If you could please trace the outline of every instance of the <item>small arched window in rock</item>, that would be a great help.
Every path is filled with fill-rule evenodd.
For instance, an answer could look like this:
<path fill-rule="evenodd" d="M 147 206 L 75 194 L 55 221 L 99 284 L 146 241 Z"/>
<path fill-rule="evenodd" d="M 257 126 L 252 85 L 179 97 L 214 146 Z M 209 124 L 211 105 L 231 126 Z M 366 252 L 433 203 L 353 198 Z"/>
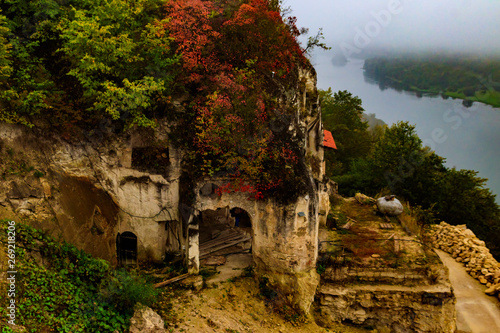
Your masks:
<path fill-rule="evenodd" d="M 234 217 L 235 221 L 235 227 L 237 227 L 248 228 L 252 226 L 251 223 L 251 219 L 249 213 L 244 210 L 238 207 L 237 207 L 230 209 L 230 215 Z"/>

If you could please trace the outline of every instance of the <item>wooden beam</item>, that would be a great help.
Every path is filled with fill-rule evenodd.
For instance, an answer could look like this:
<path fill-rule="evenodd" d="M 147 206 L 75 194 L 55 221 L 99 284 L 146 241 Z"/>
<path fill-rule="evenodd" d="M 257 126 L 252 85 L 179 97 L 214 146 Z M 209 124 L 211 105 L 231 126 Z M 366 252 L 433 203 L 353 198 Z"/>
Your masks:
<path fill-rule="evenodd" d="M 203 248 L 208 248 L 219 244 L 223 242 L 231 241 L 239 237 L 245 236 L 241 233 L 232 233 L 232 234 L 219 238 L 214 239 L 200 244 L 200 249 Z"/>
<path fill-rule="evenodd" d="M 155 288 L 159 288 L 172 283 L 180 281 L 186 278 L 191 275 L 188 273 L 181 275 L 165 281 L 158 283 L 153 286 Z"/>

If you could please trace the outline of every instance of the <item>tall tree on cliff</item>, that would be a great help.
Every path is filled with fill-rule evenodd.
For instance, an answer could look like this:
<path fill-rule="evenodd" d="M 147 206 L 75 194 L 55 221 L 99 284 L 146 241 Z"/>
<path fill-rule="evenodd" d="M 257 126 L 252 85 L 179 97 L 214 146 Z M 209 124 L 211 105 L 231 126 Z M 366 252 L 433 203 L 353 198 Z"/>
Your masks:
<path fill-rule="evenodd" d="M 357 158 L 366 157 L 370 152 L 372 144 L 371 136 L 368 130 L 368 124 L 362 118 L 363 111 L 361 99 L 347 91 L 339 91 L 332 94 L 331 88 L 325 91 L 320 91 L 320 97 L 322 108 L 322 115 L 324 127 L 332 132 L 338 149 L 334 151 L 329 150 L 325 152 L 325 158 L 327 162 L 327 175 L 333 178 L 348 171 L 352 162 Z"/>

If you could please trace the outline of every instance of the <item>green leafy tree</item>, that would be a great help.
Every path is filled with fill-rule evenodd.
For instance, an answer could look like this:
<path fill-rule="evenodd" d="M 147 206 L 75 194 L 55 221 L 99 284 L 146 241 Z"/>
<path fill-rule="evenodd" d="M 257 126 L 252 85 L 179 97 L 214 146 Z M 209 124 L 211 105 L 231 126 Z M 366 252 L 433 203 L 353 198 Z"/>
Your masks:
<path fill-rule="evenodd" d="M 332 132 L 337 148 L 335 151 L 327 150 L 325 153 L 325 158 L 327 162 L 327 176 L 334 177 L 348 171 L 351 163 L 358 158 L 367 157 L 370 152 L 372 144 L 372 138 L 368 130 L 368 123 L 362 119 L 363 111 L 361 99 L 346 91 L 338 91 L 332 95 L 331 87 L 325 91 L 320 91 L 320 98 L 322 109 L 322 116 L 324 127 Z"/>
<path fill-rule="evenodd" d="M 446 171 L 443 158 L 437 155 L 430 149 L 422 146 L 422 142 L 416 133 L 414 125 L 411 125 L 407 122 L 399 122 L 386 129 L 381 138 L 376 142 L 371 160 L 372 162 L 373 186 L 377 189 L 388 187 L 392 192 L 403 196 L 412 203 L 417 203 L 429 207 L 434 203 L 435 197 L 432 193 L 435 184 L 441 181 L 443 175 Z"/>
<path fill-rule="evenodd" d="M 9 90 L 8 85 L 8 81 L 13 71 L 10 56 L 12 46 L 8 40 L 8 35 L 10 31 L 6 24 L 6 17 L 1 15 L 0 16 L 0 88 L 1 90 L 0 95 L 0 99 L 6 98 L 8 94 L 5 92 Z M 16 118 L 14 114 L 10 114 L 5 111 L 5 107 L 2 102 L 0 105 L 0 121 L 11 122 L 16 122 Z"/>
<path fill-rule="evenodd" d="M 7 79 L 6 88 L 1 97 L 3 120 L 31 124 L 35 117 L 42 117 L 66 130 L 73 125 L 94 124 L 104 118 L 121 119 L 128 126 L 136 125 L 150 127 L 155 126 L 155 119 L 163 114 L 173 87 L 174 67 L 179 58 L 170 50 L 171 38 L 162 28 L 162 23 L 169 19 L 164 17 L 163 0 L 141 0 L 132 2 L 121 0 L 107 0 L 67 1 L 62 4 L 51 0 L 29 1 L 13 1 L 4 2 L 0 5 L 6 15 L 6 24 L 10 31 L 7 41 L 13 46 L 9 56 L 12 63 L 12 73 Z"/>

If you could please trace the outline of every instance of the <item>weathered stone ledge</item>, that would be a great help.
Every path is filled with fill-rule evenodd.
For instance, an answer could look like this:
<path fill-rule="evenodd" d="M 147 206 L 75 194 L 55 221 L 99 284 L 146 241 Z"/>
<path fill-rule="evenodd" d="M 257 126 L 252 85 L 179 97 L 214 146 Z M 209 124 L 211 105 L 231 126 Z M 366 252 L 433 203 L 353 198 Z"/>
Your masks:
<path fill-rule="evenodd" d="M 325 271 L 322 277 L 324 281 L 340 283 L 346 283 L 355 282 L 356 284 L 365 283 L 389 284 L 406 285 L 411 286 L 417 284 L 428 284 L 428 276 L 426 268 L 416 269 L 386 268 L 346 267 L 334 268 L 329 266 Z"/>
<path fill-rule="evenodd" d="M 455 331 L 455 297 L 450 286 L 446 284 L 442 284 L 414 287 L 391 285 L 353 285 L 348 288 L 330 284 L 324 284 L 318 289 L 315 316 L 319 324 L 326 326 L 341 322 L 349 322 L 359 325 L 374 327 L 387 330 L 388 327 L 391 332 L 437 332 L 450 333 Z"/>

